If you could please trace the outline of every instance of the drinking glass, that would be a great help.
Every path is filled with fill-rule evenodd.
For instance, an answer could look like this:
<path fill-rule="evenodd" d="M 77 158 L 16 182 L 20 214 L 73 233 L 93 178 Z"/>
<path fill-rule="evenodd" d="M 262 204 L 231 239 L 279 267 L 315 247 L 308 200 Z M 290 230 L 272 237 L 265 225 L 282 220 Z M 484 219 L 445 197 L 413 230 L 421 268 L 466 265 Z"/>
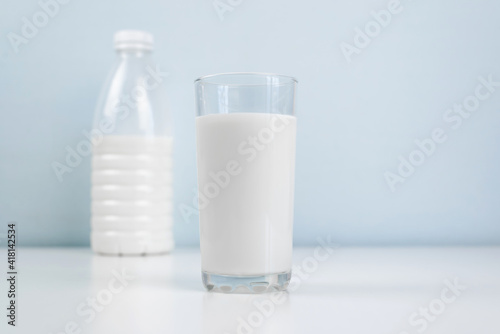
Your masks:
<path fill-rule="evenodd" d="M 254 293 L 285 290 L 291 278 L 294 187 L 296 129 L 295 104 L 297 82 L 295 78 L 281 75 L 260 73 L 228 73 L 201 77 L 195 81 L 197 109 L 196 130 L 201 259 L 203 283 L 207 290 L 230 293 Z"/>

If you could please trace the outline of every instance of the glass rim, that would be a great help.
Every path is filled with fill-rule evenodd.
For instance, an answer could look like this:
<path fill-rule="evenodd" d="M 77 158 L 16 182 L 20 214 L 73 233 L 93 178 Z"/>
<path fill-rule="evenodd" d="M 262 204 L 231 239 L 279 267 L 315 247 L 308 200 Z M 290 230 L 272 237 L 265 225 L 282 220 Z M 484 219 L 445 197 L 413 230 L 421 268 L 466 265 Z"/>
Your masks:
<path fill-rule="evenodd" d="M 232 86 L 236 87 L 241 86 L 278 86 L 292 84 L 298 84 L 298 81 L 295 77 L 273 73 L 257 72 L 226 72 L 224 73 L 219 73 L 208 75 L 202 76 L 198 78 L 194 81 L 194 84 L 207 84 L 219 86 Z M 286 81 L 285 83 L 281 82 L 275 84 L 263 83 L 249 83 L 251 84 L 243 83 L 223 83 L 211 82 L 210 79 L 213 79 L 227 76 L 239 76 L 244 77 L 244 76 L 267 77 L 275 77 L 281 80 Z"/>

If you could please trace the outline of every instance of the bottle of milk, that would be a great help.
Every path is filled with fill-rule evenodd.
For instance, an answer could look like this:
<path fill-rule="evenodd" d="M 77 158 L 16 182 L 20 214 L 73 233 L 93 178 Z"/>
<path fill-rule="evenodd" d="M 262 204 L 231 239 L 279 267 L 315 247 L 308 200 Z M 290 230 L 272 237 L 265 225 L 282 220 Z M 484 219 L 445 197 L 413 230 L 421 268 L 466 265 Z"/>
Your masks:
<path fill-rule="evenodd" d="M 114 44 L 117 54 L 116 63 L 104 87 L 96 110 L 92 134 L 93 153 L 92 164 L 91 244 L 94 251 L 101 254 L 128 255 L 139 255 L 169 252 L 174 246 L 172 231 L 172 139 L 169 114 L 167 108 L 162 84 L 167 75 L 151 58 L 153 43 L 153 36 L 145 31 L 126 30 L 115 33 Z"/>

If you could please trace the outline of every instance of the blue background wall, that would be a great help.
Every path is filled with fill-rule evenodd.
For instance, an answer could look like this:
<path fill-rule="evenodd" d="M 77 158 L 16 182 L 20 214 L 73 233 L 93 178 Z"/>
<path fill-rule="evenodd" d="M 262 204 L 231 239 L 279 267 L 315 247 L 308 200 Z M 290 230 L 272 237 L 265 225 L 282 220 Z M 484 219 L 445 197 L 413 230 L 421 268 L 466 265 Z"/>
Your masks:
<path fill-rule="evenodd" d="M 55 161 L 64 162 L 67 145 L 74 148 L 84 137 L 81 131 L 90 129 L 97 96 L 114 58 L 112 35 L 117 30 L 127 28 L 144 29 L 154 33 L 156 41 L 156 59 L 170 74 L 167 81 L 175 123 L 175 206 L 192 201 L 196 184 L 193 80 L 202 75 L 220 72 L 249 71 L 274 72 L 296 76 L 299 80 L 299 129 L 297 155 L 295 245 L 313 244 L 317 236 L 329 234 L 342 245 L 423 244 L 500 244 L 500 86 L 455 130 L 443 118 L 447 110 L 474 93 L 480 76 L 500 81 L 500 1 L 403 0 L 388 24 L 363 48 L 348 61 L 341 50 L 342 41 L 353 45 L 357 27 L 363 28 L 373 20 L 370 12 L 388 8 L 390 1 L 241 1 L 232 0 L 232 11 L 225 12 L 221 21 L 211 0 L 153 1 L 120 1 L 74 0 L 60 6 L 58 13 L 15 53 L 8 38 L 10 32 L 21 34 L 22 17 L 32 18 L 41 9 L 36 0 L 13 1 L 1 0 L 0 23 L 0 224 L 11 220 L 18 221 L 21 242 L 25 245 L 68 245 L 83 246 L 89 244 L 89 194 L 90 160 L 89 156 L 59 183 L 50 164 Z M 397 172 L 400 155 L 407 158 L 417 147 L 414 141 L 429 137 L 434 128 L 442 128 L 448 139 L 392 192 L 384 177 L 386 171 Z M 198 241 L 197 216 L 185 222 L 176 209 L 175 233 L 178 245 L 196 245 Z"/>

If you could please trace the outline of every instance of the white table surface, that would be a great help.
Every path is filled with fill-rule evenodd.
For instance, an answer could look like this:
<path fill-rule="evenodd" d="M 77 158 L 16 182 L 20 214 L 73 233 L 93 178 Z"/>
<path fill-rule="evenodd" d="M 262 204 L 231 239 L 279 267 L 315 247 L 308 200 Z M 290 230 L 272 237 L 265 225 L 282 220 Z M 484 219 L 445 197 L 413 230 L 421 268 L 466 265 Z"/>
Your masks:
<path fill-rule="evenodd" d="M 1 333 L 120 333 L 308 333 L 396 333 L 500 334 L 500 247 L 472 248 L 346 248 L 340 247 L 306 277 L 294 286 L 294 290 L 280 296 L 279 303 L 269 295 L 228 295 L 204 292 L 200 276 L 200 256 L 197 249 L 177 249 L 170 255 L 146 257 L 106 257 L 94 255 L 89 249 L 67 248 L 20 248 L 18 256 L 18 325 L 14 329 L 6 324 L 6 311 L 2 311 Z M 314 248 L 303 248 L 294 250 L 294 263 L 300 265 L 313 258 Z M 455 298 L 450 290 L 444 296 L 448 303 L 441 301 L 447 278 L 451 282 L 457 279 L 465 287 Z M 119 291 L 121 286 L 113 277 L 113 270 L 123 270 L 134 277 Z M 97 297 L 106 305 L 99 304 L 94 318 L 90 319 L 88 300 Z M 430 313 L 432 320 L 422 320 L 419 309 L 431 305 L 435 313 Z M 3 280 L 0 293 L 4 301 L 1 308 L 7 305 L 7 283 Z M 415 312 L 419 324 L 411 326 L 408 319 Z M 110 282 L 114 285 L 114 293 L 108 291 Z M 423 331 L 423 321 L 428 325 Z M 256 305 L 267 306 L 260 309 Z"/>

